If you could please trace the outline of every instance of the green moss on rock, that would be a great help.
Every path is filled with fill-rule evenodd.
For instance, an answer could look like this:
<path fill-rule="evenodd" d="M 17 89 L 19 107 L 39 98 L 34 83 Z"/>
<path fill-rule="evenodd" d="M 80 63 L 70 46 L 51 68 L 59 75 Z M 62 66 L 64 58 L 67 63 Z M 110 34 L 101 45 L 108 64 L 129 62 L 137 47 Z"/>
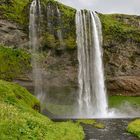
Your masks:
<path fill-rule="evenodd" d="M 38 113 L 37 111 L 33 110 L 33 106 L 38 104 L 39 106 L 39 101 L 34 97 L 25 89 L 16 84 L 15 84 L 0 80 L 0 138 L 4 140 L 5 139 L 12 139 L 16 140 L 18 139 L 25 140 L 32 139 L 36 140 L 40 139 L 47 140 L 72 140 L 70 139 L 76 140 L 80 140 L 84 139 L 84 135 L 82 127 L 79 125 L 71 122 L 55 123 L 53 122 L 48 118 Z"/>
<path fill-rule="evenodd" d="M 21 49 L 17 49 L 6 47 L 2 45 L 0 45 L 0 79 L 9 80 L 14 80 L 12 79 L 17 78 L 23 74 L 26 73 L 31 70 L 30 60 L 31 58 L 30 59 L 30 54 Z"/>
<path fill-rule="evenodd" d="M 26 9 L 28 9 L 29 2 L 32 0 L 2 0 L 0 3 L 1 3 L 0 8 L 0 12 L 2 16 L 1 18 L 4 18 L 15 22 L 20 24 L 21 25 L 27 25 L 28 23 L 28 12 L 27 14 Z"/>
<path fill-rule="evenodd" d="M 137 119 L 137 120 L 130 122 L 127 128 L 127 130 L 130 134 L 131 133 L 139 138 L 140 138 L 140 119 Z"/>
<path fill-rule="evenodd" d="M 117 14 L 107 15 L 99 14 L 101 21 L 103 29 L 103 34 L 104 42 L 116 42 L 120 43 L 128 41 L 133 41 L 137 43 L 140 43 L 140 29 L 138 27 L 139 25 L 140 17 L 136 16 L 132 16 Z"/>

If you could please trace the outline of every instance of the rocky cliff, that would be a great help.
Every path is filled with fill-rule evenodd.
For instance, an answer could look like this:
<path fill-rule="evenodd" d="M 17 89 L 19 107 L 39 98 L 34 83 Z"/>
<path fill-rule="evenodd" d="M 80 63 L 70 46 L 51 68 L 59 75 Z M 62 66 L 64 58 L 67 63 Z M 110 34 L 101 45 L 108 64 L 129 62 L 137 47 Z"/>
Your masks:
<path fill-rule="evenodd" d="M 52 0 L 41 0 L 41 9 L 42 13 L 40 21 L 41 26 L 40 27 L 40 49 L 42 53 L 42 63 L 44 79 L 44 87 L 46 90 L 50 87 L 70 87 L 77 88 L 78 84 L 77 83 L 78 67 L 76 39 L 75 16 L 76 10 L 70 7 L 64 5 Z M 110 15 L 99 14 L 100 19 L 102 24 L 103 34 L 103 39 L 104 61 L 106 80 L 107 89 L 109 94 L 136 95 L 140 95 L 140 16 L 136 16 L 122 15 L 118 14 Z M 23 0 L 22 2 L 18 0 L 2 0 L 0 3 L 1 4 L 0 9 L 0 43 L 6 46 L 14 46 L 14 48 L 21 48 L 27 51 L 29 50 L 28 39 L 28 16 L 29 10 L 30 0 Z M 32 80 L 32 77 L 30 75 L 31 71 L 28 71 L 28 75 L 26 79 Z M 22 81 L 22 85 L 28 86 L 30 85 Z M 21 79 L 17 82 L 21 82 L 22 78 Z"/>

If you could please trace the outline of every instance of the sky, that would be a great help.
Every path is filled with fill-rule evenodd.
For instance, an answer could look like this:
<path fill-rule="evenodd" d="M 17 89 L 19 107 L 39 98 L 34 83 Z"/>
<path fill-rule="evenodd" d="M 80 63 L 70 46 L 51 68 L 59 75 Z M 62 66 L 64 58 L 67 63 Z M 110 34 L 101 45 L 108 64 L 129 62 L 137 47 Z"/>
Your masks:
<path fill-rule="evenodd" d="M 62 3 L 73 7 L 77 9 L 87 9 L 95 11 L 102 13 L 107 13 L 105 14 L 114 13 L 118 13 L 134 15 L 140 15 L 140 0 L 57 0 Z"/>

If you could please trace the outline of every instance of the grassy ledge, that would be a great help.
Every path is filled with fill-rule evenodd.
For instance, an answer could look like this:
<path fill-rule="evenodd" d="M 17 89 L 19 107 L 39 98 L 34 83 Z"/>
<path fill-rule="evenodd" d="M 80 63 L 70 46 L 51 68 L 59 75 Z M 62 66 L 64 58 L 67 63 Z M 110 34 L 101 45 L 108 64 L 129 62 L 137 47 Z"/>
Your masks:
<path fill-rule="evenodd" d="M 129 104 L 133 106 L 140 107 L 140 97 L 136 97 L 126 96 L 109 96 L 109 106 L 112 107 L 118 107 L 122 105 L 123 103 L 128 102 Z"/>

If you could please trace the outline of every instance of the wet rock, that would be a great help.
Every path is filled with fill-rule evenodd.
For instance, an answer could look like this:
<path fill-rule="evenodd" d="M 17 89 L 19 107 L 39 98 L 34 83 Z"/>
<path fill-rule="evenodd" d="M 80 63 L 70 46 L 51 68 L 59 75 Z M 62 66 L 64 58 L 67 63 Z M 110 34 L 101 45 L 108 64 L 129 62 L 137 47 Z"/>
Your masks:
<path fill-rule="evenodd" d="M 40 112 L 41 108 L 39 104 L 35 104 L 33 107 L 33 109 L 39 112 Z"/>

